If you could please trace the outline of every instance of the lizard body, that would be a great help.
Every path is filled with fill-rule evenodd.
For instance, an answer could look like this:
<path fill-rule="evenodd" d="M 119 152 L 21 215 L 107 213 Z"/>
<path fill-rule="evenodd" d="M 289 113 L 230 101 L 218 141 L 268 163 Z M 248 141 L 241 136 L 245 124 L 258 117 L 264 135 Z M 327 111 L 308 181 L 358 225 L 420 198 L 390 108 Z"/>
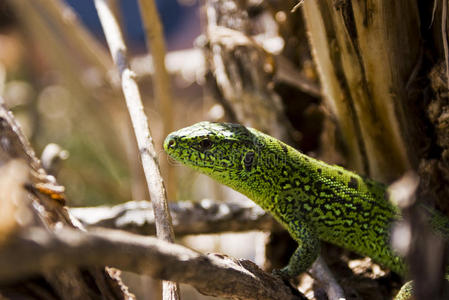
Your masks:
<path fill-rule="evenodd" d="M 388 199 L 385 185 L 360 176 L 339 166 L 332 166 L 303 154 L 295 149 L 272 137 L 254 129 L 235 124 L 201 122 L 170 134 L 164 142 L 164 149 L 173 158 L 244 194 L 273 215 L 289 232 L 298 243 L 298 248 L 290 259 L 288 266 L 281 270 L 281 274 L 287 277 L 293 277 L 307 270 L 319 254 L 319 241 L 323 240 L 372 258 L 376 262 L 401 275 L 406 274 L 406 266 L 404 260 L 394 252 L 390 245 L 390 228 L 393 222 L 400 219 L 399 210 Z M 435 222 L 446 222 L 439 220 Z"/>

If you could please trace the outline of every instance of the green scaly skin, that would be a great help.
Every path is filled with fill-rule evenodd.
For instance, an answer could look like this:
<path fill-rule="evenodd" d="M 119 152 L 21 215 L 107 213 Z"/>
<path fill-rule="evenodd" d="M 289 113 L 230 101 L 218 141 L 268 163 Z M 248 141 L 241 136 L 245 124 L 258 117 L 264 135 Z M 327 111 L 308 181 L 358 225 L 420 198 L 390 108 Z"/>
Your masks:
<path fill-rule="evenodd" d="M 400 218 L 399 211 L 388 199 L 385 185 L 362 177 L 338 166 L 332 166 L 303 154 L 278 140 L 254 129 L 235 124 L 202 122 L 169 134 L 164 143 L 164 149 L 172 158 L 205 174 L 247 196 L 274 216 L 289 232 L 299 245 L 290 259 L 288 266 L 279 271 L 286 278 L 294 277 L 307 270 L 318 256 L 321 239 L 371 258 L 376 262 L 401 275 L 406 274 L 406 266 L 403 259 L 394 253 L 390 245 L 390 228 L 392 223 Z"/>

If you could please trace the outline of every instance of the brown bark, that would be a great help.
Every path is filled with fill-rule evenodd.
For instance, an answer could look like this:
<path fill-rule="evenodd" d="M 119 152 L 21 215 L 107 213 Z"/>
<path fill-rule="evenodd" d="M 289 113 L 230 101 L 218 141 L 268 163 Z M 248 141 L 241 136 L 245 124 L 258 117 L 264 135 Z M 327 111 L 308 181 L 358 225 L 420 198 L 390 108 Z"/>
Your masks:
<path fill-rule="evenodd" d="M 215 92 L 215 98 L 231 111 L 231 115 L 236 120 L 230 120 L 261 130 L 285 141 L 292 143 L 292 132 L 288 130 L 290 126 L 285 114 L 283 104 L 280 98 L 273 89 L 272 78 L 275 71 L 275 63 L 273 55 L 269 53 L 250 36 L 252 28 L 245 7 L 241 7 L 239 1 L 228 0 L 224 1 L 208 0 L 205 4 L 205 12 L 207 23 L 206 31 L 207 47 L 205 47 L 206 59 L 211 73 L 209 85 Z"/>
<path fill-rule="evenodd" d="M 334 1 L 305 1 L 303 8 L 310 39 L 321 82 L 326 103 L 338 120 L 346 145 L 348 162 L 350 167 L 378 180 L 392 181 L 417 163 L 416 153 L 411 150 L 412 142 L 410 141 L 413 127 L 404 108 L 409 104 L 406 88 L 407 83 L 416 63 L 419 59 L 421 43 L 419 38 L 420 22 L 416 3 L 408 1 Z"/>
<path fill-rule="evenodd" d="M 346 144 L 348 167 L 387 183 L 398 178 L 409 169 L 419 172 L 421 179 L 416 202 L 439 206 L 447 210 L 448 156 L 445 130 L 447 103 L 447 1 L 430 3 L 417 1 L 336 1 L 320 0 L 304 2 L 303 9 L 326 103 L 336 117 Z M 433 237 L 419 207 L 413 202 L 402 207 L 405 221 L 401 226 L 411 233 L 407 253 L 412 278 L 415 282 L 417 300 L 441 297 L 442 271 L 441 267 L 444 260 L 444 245 L 439 238 Z"/>

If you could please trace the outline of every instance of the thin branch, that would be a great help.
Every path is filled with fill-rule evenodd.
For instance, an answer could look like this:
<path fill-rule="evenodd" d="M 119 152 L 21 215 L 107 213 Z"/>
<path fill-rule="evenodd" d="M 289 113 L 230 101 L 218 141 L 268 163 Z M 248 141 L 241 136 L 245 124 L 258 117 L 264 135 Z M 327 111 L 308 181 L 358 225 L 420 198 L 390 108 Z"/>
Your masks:
<path fill-rule="evenodd" d="M 22 278 L 48 270 L 62 269 L 77 266 L 98 266 L 109 265 L 120 269 L 147 275 L 164 280 L 171 280 L 190 284 L 203 294 L 234 299 L 303 299 L 297 291 L 284 284 L 282 280 L 261 270 L 252 262 L 245 260 L 238 260 L 218 254 L 203 255 L 180 245 L 169 243 L 150 237 L 139 236 L 121 231 L 104 229 L 85 232 L 65 228 L 54 233 L 50 233 L 44 229 L 31 227 L 0 247 L 0 281 L 5 282 Z"/>
<path fill-rule="evenodd" d="M 299 0 L 301 1 L 297 1 L 299 2 L 295 5 L 294 6 L 290 11 L 292 13 L 296 12 L 302 5 L 304 1 L 305 0 Z"/>
<path fill-rule="evenodd" d="M 174 234 L 171 223 L 171 219 L 167 204 L 165 190 L 157 161 L 157 156 L 148 125 L 147 118 L 143 110 L 143 106 L 140 93 L 135 78 L 135 74 L 130 70 L 127 55 L 127 49 L 118 23 L 109 6 L 109 0 L 94 0 L 97 12 L 105 34 L 112 57 L 119 71 L 123 90 L 126 102 L 135 133 L 150 196 L 153 206 L 156 223 L 156 230 L 158 238 L 165 241 L 173 242 L 174 238 Z M 170 292 L 164 289 L 163 294 L 177 294 L 177 285 L 169 285 Z"/>
<path fill-rule="evenodd" d="M 188 235 L 203 234 L 210 234 L 228 232 L 240 232 L 253 230 L 262 231 L 266 231 L 281 230 L 282 227 L 272 218 L 272 216 L 251 202 L 242 203 L 238 202 L 233 203 L 219 202 L 206 199 L 201 201 L 193 203 L 189 201 L 182 201 L 169 204 L 173 224 L 177 237 Z M 113 229 L 119 229 L 135 233 L 147 235 L 155 235 L 155 229 L 153 211 L 150 202 L 146 201 L 131 201 L 126 203 L 110 207 L 110 206 L 75 208 L 70 208 L 70 213 L 87 226 L 92 227 L 101 227 Z"/>
<path fill-rule="evenodd" d="M 30 167 L 36 172 L 39 172 L 40 164 L 34 152 L 16 120 L 11 112 L 6 108 L 5 103 L 2 97 L 0 97 L 0 150 L 4 152 L 4 154 L 0 155 L 0 164 L 5 164 L 9 160 L 13 158 L 19 158 L 25 160 Z"/>
<path fill-rule="evenodd" d="M 173 241 L 173 233 L 170 223 L 170 218 L 166 203 L 164 186 L 157 163 L 157 157 L 148 125 L 147 118 L 143 110 L 143 106 L 140 93 L 137 84 L 134 79 L 134 74 L 129 68 L 127 56 L 127 50 L 118 24 L 114 16 L 109 8 L 106 0 L 95 0 L 96 8 L 105 33 L 112 56 L 121 76 L 123 90 L 140 151 L 142 162 L 155 214 L 158 237 L 167 241 Z"/>
<path fill-rule="evenodd" d="M 53 143 L 51 143 L 46 145 L 41 155 L 41 164 L 45 171 L 49 174 L 55 175 L 59 170 L 61 166 L 62 161 L 67 159 L 69 155 L 68 151 L 64 149 L 58 145 Z"/>
<path fill-rule="evenodd" d="M 434 0 L 433 4 L 432 15 L 430 23 L 428 27 L 429 30 L 433 24 L 435 17 L 438 5 L 438 0 Z"/>
<path fill-rule="evenodd" d="M 446 86 L 449 90 L 449 48 L 448 44 L 447 25 L 447 1 L 449 0 L 442 0 L 442 21 L 441 25 L 444 53 L 446 68 L 446 82 L 447 86 Z"/>
<path fill-rule="evenodd" d="M 314 278 L 317 279 L 326 291 L 326 293 L 329 299 L 346 299 L 344 292 L 342 288 L 338 283 L 332 273 L 323 259 L 320 255 L 317 259 L 313 264 L 309 270 L 310 275 Z"/>
<path fill-rule="evenodd" d="M 140 11 L 146 35 L 147 48 L 151 50 L 155 71 L 154 76 L 154 84 L 155 98 L 161 108 L 163 119 L 164 131 L 164 136 L 168 135 L 173 129 L 173 100 L 170 81 L 170 77 L 167 71 L 165 63 L 166 53 L 163 30 L 154 0 L 139 0 Z M 174 168 L 164 161 L 163 167 L 167 170 L 167 184 L 169 199 L 174 199 L 176 190 L 176 181 Z"/>

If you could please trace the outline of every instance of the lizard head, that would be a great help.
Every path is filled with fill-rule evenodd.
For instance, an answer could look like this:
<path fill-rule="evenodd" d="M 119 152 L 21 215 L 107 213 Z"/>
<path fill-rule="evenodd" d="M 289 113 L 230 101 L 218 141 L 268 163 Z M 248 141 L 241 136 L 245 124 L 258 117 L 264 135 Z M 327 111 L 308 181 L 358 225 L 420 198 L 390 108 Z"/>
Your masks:
<path fill-rule="evenodd" d="M 248 176 L 256 170 L 258 151 L 260 147 L 257 136 L 245 127 L 237 124 L 205 122 L 201 122 L 194 125 L 179 130 L 168 135 L 164 143 L 164 149 L 172 158 L 217 180 L 234 188 Z"/>

